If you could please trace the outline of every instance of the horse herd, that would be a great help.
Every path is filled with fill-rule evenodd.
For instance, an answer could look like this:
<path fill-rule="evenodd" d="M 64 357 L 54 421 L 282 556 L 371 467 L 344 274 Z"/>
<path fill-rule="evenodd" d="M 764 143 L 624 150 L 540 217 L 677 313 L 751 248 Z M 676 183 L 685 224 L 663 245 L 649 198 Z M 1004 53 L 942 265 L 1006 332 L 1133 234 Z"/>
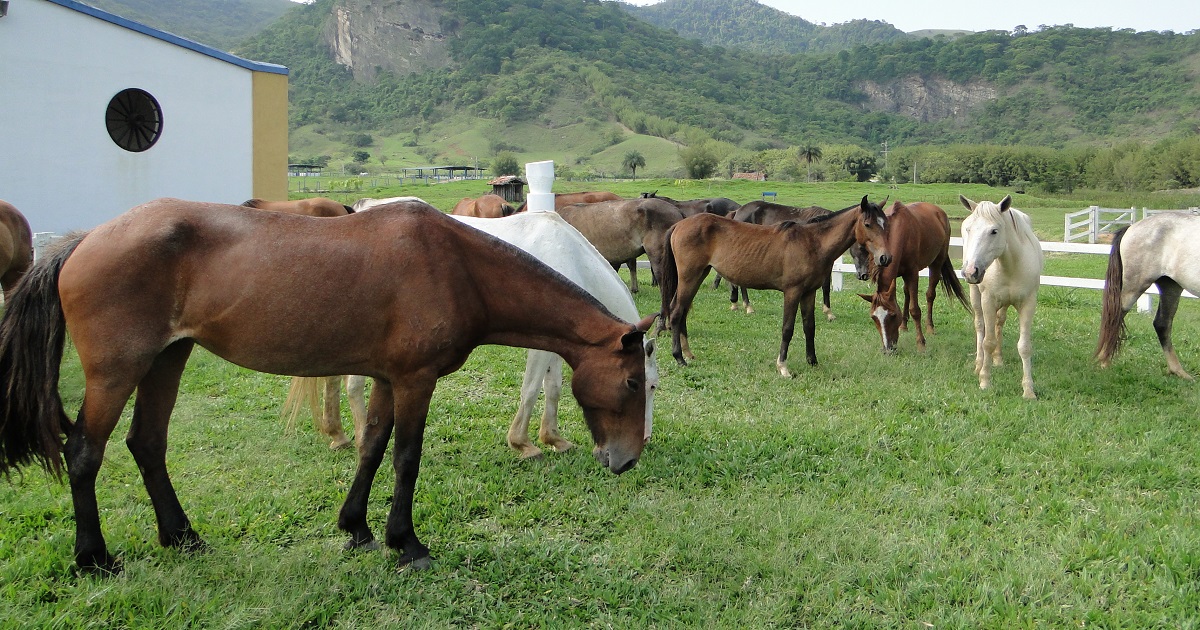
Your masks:
<path fill-rule="evenodd" d="M 6 305 L 0 324 L 0 473 L 37 463 L 70 484 L 76 520 L 75 562 L 85 572 L 118 573 L 121 561 L 109 553 L 101 528 L 95 481 L 111 434 L 130 396 L 136 400 L 126 440 L 154 507 L 160 544 L 190 550 L 205 546 L 185 514 L 166 470 L 167 428 L 186 363 L 195 345 L 248 369 L 295 376 L 290 400 L 312 399 L 324 382 L 327 412 L 317 422 L 337 447 L 347 444 L 336 409 L 341 375 L 347 375 L 357 446 L 357 470 L 336 524 L 349 535 L 347 549 L 378 546 L 365 518 L 372 482 L 392 437 L 396 483 L 384 538 L 403 566 L 427 567 L 431 556 L 413 528 L 413 500 L 430 400 L 438 378 L 459 369 L 477 345 L 496 344 L 529 348 L 518 410 L 507 440 L 524 458 L 540 454 L 527 435 L 533 403 L 544 388 L 547 404 L 538 438 L 556 451 L 572 448 L 556 431 L 563 361 L 572 366 L 571 388 L 594 442 L 593 456 L 616 475 L 635 466 L 649 438 L 658 373 L 652 327 L 671 330 L 672 354 L 681 365 L 694 356 L 688 343 L 687 312 L 710 269 L 731 283 L 733 308 L 746 288 L 778 290 L 785 298 L 777 371 L 788 377 L 787 354 L 797 314 L 802 318 L 808 364 L 817 364 L 813 341 L 816 290 L 827 291 L 833 262 L 849 249 L 860 278 L 875 280 L 876 293 L 862 296 L 888 354 L 911 316 L 920 348 L 933 327 L 933 301 L 940 282 L 975 315 L 976 369 L 981 389 L 990 386 L 990 366 L 1000 361 L 1000 334 L 1009 305 L 1019 312 L 1024 397 L 1033 398 L 1030 333 L 1043 257 L 1028 217 L 1004 198 L 1001 202 L 959 200 L 971 212 L 963 223 L 963 274 L 970 288 L 969 302 L 947 254 L 950 231 L 946 213 L 934 204 L 860 201 L 839 211 L 717 199 L 677 201 L 649 193 L 627 200 L 605 192 L 557 196 L 555 213 L 530 213 L 493 199 L 463 200 L 452 217 L 415 198 L 361 201 L 350 207 L 328 199 L 279 204 L 254 199 L 239 207 L 166 198 L 143 204 L 94 229 L 61 238 L 33 263 L 29 223 L 12 205 L 0 201 L 0 272 Z M 1126 312 L 1152 283 L 1163 295 L 1154 323 L 1171 372 L 1187 379 L 1171 345 L 1171 325 L 1182 289 L 1200 293 L 1200 270 L 1187 245 L 1200 229 L 1200 215 L 1160 214 L 1118 232 L 1110 255 L 1096 359 L 1107 367 L 1120 345 Z M 72 422 L 58 393 L 59 372 L 69 331 L 85 378 L 82 407 Z M 646 254 L 662 298 L 659 313 L 641 318 L 629 291 L 638 291 L 634 259 Z M 919 306 L 917 272 L 930 272 L 924 317 Z M 615 270 L 630 264 L 629 290 Z M 369 405 L 363 394 L 367 377 L 374 381 Z M 895 293 L 904 282 L 903 310 Z M 327 325 L 355 320 L 353 327 Z"/>

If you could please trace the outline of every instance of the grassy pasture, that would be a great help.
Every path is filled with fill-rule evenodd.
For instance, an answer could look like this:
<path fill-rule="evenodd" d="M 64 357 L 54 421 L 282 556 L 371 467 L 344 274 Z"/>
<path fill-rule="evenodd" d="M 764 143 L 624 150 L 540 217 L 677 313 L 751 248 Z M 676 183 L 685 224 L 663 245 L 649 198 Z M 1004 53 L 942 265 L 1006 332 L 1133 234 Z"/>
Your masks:
<path fill-rule="evenodd" d="M 660 337 L 662 382 L 656 405 L 655 435 L 636 469 L 615 478 L 593 462 L 582 417 L 566 396 L 561 428 L 580 449 L 519 463 L 503 442 L 519 385 L 524 353 L 512 348 L 481 347 L 460 371 L 443 379 L 433 401 L 415 510 L 418 532 L 436 557 L 431 571 L 397 572 L 387 552 L 343 553 L 335 516 L 353 475 L 353 454 L 329 451 L 308 425 L 286 431 L 278 415 L 288 379 L 245 371 L 197 350 L 184 378 L 167 457 L 180 498 L 211 552 L 192 556 L 157 547 L 152 510 L 118 427 L 97 486 L 109 549 L 123 557 L 126 573 L 110 580 L 76 576 L 71 568 L 74 528 L 69 490 L 32 469 L 0 487 L 0 627 L 906 627 L 1199 627 L 1200 623 L 1200 448 L 1196 448 L 1198 387 L 1168 375 L 1147 315 L 1130 315 L 1130 341 L 1111 369 L 1099 371 L 1091 361 L 1100 307 L 1098 292 L 1042 289 L 1034 333 L 1036 402 L 1022 401 L 1014 334 L 1005 339 L 1006 365 L 995 370 L 993 391 L 981 392 L 971 371 L 974 341 L 969 314 L 945 300 L 936 305 L 937 332 L 922 355 L 906 332 L 895 356 L 885 357 L 859 297 L 869 287 L 850 279 L 832 301 L 837 320 L 817 323 L 818 368 L 804 365 L 801 333 L 792 342 L 792 380 L 775 374 L 782 299 L 776 292 L 753 292 L 757 314 L 731 313 L 725 291 L 701 290 L 689 324 L 697 361 L 680 368 L 669 358 L 669 337 Z M 1200 305 L 1188 300 L 1180 308 L 1174 339 L 1185 368 L 1200 373 Z M 390 500 L 392 473 L 383 466 L 370 503 L 369 521 L 380 536 Z M 80 403 L 83 377 L 69 352 L 60 389 L 70 411 Z M 808 191 L 823 205 L 862 195 L 859 188 Z M 657 310 L 657 295 L 646 289 L 636 297 L 642 313 Z M 416 193 L 438 205 L 462 193 L 446 188 L 444 197 Z M 689 197 L 662 185 L 660 194 Z"/>

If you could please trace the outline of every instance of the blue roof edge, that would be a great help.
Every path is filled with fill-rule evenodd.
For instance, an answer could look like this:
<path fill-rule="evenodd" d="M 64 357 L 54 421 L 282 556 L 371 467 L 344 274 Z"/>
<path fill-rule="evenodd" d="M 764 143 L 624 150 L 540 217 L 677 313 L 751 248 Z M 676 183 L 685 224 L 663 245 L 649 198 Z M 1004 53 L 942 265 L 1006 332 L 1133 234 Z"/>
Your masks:
<path fill-rule="evenodd" d="M 187 39 L 166 31 L 162 31 L 74 0 L 46 0 L 53 3 L 105 21 L 155 38 L 249 70 L 277 74 L 287 75 L 289 71 L 286 66 L 248 60 L 192 40 Z"/>

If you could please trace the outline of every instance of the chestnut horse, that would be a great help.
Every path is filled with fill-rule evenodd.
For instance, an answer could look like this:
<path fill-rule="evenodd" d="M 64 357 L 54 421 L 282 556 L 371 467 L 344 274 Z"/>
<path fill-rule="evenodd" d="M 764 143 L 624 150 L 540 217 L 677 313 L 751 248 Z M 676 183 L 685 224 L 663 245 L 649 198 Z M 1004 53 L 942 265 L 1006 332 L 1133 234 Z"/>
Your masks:
<path fill-rule="evenodd" d="M 349 534 L 348 549 L 375 546 L 366 515 L 370 490 L 394 428 L 394 492 L 386 529 L 385 544 L 400 552 L 400 565 L 429 566 L 429 551 L 413 530 L 412 508 L 429 406 L 438 378 L 459 369 L 478 344 L 499 344 L 538 348 L 560 354 L 573 367 L 573 390 L 596 444 L 593 452 L 602 465 L 618 475 L 635 465 L 643 449 L 646 396 L 643 339 L 653 317 L 633 325 L 613 316 L 583 290 L 518 248 L 457 222 L 429 205 L 412 202 L 332 220 L 165 198 L 139 206 L 88 232 L 63 239 L 63 247 L 39 260 L 15 290 L 0 329 L 0 475 L 35 462 L 61 476 L 65 456 L 76 520 L 75 560 L 84 571 L 119 572 L 120 562 L 109 553 L 101 530 L 95 485 L 109 437 L 133 392 L 137 394 L 127 441 L 154 506 L 161 544 L 191 550 L 205 546 L 183 511 L 166 470 L 167 428 L 187 359 L 197 344 L 230 361 L 253 370 L 290 375 L 364 374 L 376 379 L 368 415 L 373 419 L 360 446 L 356 473 L 338 518 L 338 527 Z M 68 328 L 85 376 L 85 398 L 75 423 L 68 419 L 58 392 L 59 369 Z M 328 327 L 330 321 L 355 322 L 354 326 Z"/>
<path fill-rule="evenodd" d="M 806 223 L 817 217 L 832 214 L 830 210 L 818 206 L 796 207 L 770 202 L 756 200 L 738 208 L 731 217 L 739 221 L 761 225 L 774 225 L 787 221 Z M 869 254 L 861 245 L 854 243 L 849 250 L 857 270 L 865 270 L 869 265 Z M 830 306 L 831 276 L 822 284 L 822 310 L 829 322 L 835 319 Z M 740 293 L 746 314 L 754 313 L 749 301 L 748 291 L 742 286 Z M 739 310 L 738 296 L 739 287 L 731 286 L 730 300 L 732 310 Z M 714 281 L 714 289 L 719 285 L 720 275 Z M 859 271 L 860 279 L 866 271 Z"/>
<path fill-rule="evenodd" d="M 33 259 L 32 231 L 26 218 L 12 205 L 0 199 L 0 285 L 3 289 L 5 300 L 17 283 L 24 275 L 32 263 Z"/>
<path fill-rule="evenodd" d="M 640 198 L 655 198 L 670 202 L 680 209 L 685 217 L 704 212 L 725 216 L 741 207 L 739 204 L 727 198 L 704 198 L 681 201 L 659 195 L 655 192 L 644 192 L 640 194 Z"/>
<path fill-rule="evenodd" d="M 614 193 L 603 191 L 584 191 L 586 192 L 566 193 L 555 193 L 555 207 L 556 211 L 566 206 L 581 203 L 596 203 L 604 201 L 618 201 L 624 199 Z M 527 202 L 524 202 L 518 207 L 517 212 L 524 212 L 527 208 Z"/>
<path fill-rule="evenodd" d="M 702 213 L 681 221 L 670 229 L 663 259 L 661 290 L 663 317 L 669 319 L 673 340 L 672 353 L 680 365 L 686 365 L 685 357 L 694 358 L 688 345 L 687 316 L 698 288 L 711 267 L 737 286 L 781 291 L 784 295 L 781 345 L 775 366 L 783 377 L 792 377 L 786 362 L 798 308 L 802 312 L 807 362 L 816 366 L 814 312 L 816 291 L 828 276 L 836 259 L 855 241 L 866 246 L 876 264 L 885 268 L 891 261 L 885 237 L 886 218 L 879 207 L 864 196 L 859 205 L 802 224 L 786 222 L 773 226 L 754 225 Z"/>
<path fill-rule="evenodd" d="M 674 205 L 660 199 L 638 198 L 566 205 L 558 209 L 558 213 L 585 236 L 615 268 L 627 263 L 631 273 L 630 292 L 638 292 L 636 260 L 643 252 L 648 256 L 653 276 L 658 279 L 667 230 L 684 216 Z"/>
<path fill-rule="evenodd" d="M 328 198 L 320 197 L 314 197 L 297 200 L 287 201 L 269 201 L 255 198 L 245 201 L 241 205 L 247 207 L 317 217 L 336 217 L 355 212 L 355 209 Z"/>
<path fill-rule="evenodd" d="M 1194 379 L 1180 364 L 1171 339 L 1173 322 L 1183 289 L 1200 296 L 1200 263 L 1194 246 L 1200 236 L 1200 215 L 1194 212 L 1171 212 L 1154 215 L 1120 230 L 1114 237 L 1106 274 L 1099 339 L 1096 355 L 1101 367 L 1108 367 L 1119 349 L 1125 333 L 1125 315 L 1152 283 L 1159 288 L 1160 298 L 1153 325 L 1171 373 L 1188 380 Z"/>
<path fill-rule="evenodd" d="M 907 321 L 910 314 L 916 324 L 917 349 L 925 350 L 926 342 L 918 296 L 920 269 L 929 268 L 929 282 L 926 292 L 928 333 L 934 335 L 933 307 L 938 281 L 943 281 L 965 309 L 972 309 L 949 256 L 950 225 L 946 213 L 935 204 L 920 202 L 908 205 L 897 200 L 887 212 L 887 235 L 888 251 L 893 255 L 893 263 L 885 268 L 876 268 L 872 272 L 878 286 L 873 295 L 859 295 L 870 304 L 870 314 L 881 336 L 884 353 L 894 353 L 900 330 L 907 330 Z M 897 279 L 904 280 L 904 311 L 900 310 L 896 300 Z"/>
<path fill-rule="evenodd" d="M 501 196 L 489 193 L 477 198 L 471 198 L 467 197 L 460 200 L 451 211 L 451 215 L 484 218 L 497 218 L 509 216 L 517 212 Z"/>

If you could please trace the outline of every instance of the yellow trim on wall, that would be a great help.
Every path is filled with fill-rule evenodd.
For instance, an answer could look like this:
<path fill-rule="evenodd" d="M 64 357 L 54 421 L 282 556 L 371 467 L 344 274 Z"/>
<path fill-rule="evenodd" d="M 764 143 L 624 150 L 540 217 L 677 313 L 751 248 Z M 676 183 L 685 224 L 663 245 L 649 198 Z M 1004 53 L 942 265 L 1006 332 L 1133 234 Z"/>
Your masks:
<path fill-rule="evenodd" d="M 286 200 L 288 195 L 287 167 L 288 157 L 288 78 L 285 74 L 253 72 L 252 83 L 253 112 L 252 116 L 253 134 L 253 197 L 269 200 Z"/>

